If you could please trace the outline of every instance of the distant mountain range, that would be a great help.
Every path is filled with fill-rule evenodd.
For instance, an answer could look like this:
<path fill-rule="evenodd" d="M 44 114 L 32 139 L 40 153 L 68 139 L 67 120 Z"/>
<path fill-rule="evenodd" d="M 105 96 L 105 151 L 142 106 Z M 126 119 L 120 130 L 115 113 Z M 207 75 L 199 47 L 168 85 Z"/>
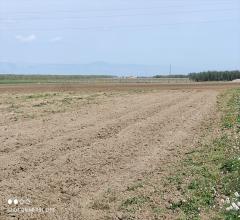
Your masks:
<path fill-rule="evenodd" d="M 155 65 L 145 65 L 123 64 L 111 64 L 103 62 L 98 62 L 86 64 L 26 64 L 20 63 L 0 62 L 0 74 L 60 74 L 58 75 L 70 74 L 75 75 L 80 74 L 86 75 L 90 74 L 99 75 L 109 75 L 124 76 L 128 75 L 141 76 L 151 76 L 161 74 L 168 74 L 168 67 L 166 66 L 164 67 Z"/>

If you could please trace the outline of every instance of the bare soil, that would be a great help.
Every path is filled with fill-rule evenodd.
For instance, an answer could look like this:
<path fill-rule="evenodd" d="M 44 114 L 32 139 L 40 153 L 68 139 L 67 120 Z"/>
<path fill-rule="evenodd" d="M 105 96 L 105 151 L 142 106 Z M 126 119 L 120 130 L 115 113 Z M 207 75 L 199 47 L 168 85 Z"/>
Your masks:
<path fill-rule="evenodd" d="M 119 213 L 124 214 L 119 208 L 120 198 L 120 193 L 135 182 L 143 179 L 160 168 L 159 176 L 165 178 L 171 168 L 199 139 L 202 132 L 202 123 L 214 115 L 217 94 L 227 86 L 216 86 L 204 85 L 189 89 L 189 85 L 181 88 L 178 84 L 170 90 L 169 87 L 158 89 L 154 87 L 145 91 L 134 91 L 139 85 L 134 86 L 127 89 L 129 85 L 109 88 L 102 87 L 81 89 L 52 89 L 55 87 L 37 87 L 33 94 L 33 85 L 24 88 L 18 86 L 14 89 L 7 86 L 1 86 L 0 105 L 1 116 L 0 121 L 0 199 L 1 203 L 0 214 L 0 219 L 86 219 L 90 220 L 99 219 L 124 219 Z M 55 212 L 43 213 L 10 213 L 9 207 L 26 207 L 20 203 L 16 206 L 7 204 L 8 198 L 28 198 L 31 202 L 30 207 L 37 207 L 54 208 Z M 110 205 L 104 207 L 96 203 L 108 191 L 115 192 L 115 196 Z M 136 219 L 151 219 L 147 213 L 143 213 Z"/>
<path fill-rule="evenodd" d="M 209 82 L 197 83 L 192 82 L 188 83 L 131 83 L 74 83 L 43 83 L 35 84 L 31 83 L 27 84 L 4 84 L 0 85 L 0 93 L 20 93 L 43 92 L 67 92 L 71 91 L 90 92 L 120 91 L 149 90 L 166 90 L 171 89 L 169 90 L 194 89 L 215 89 L 219 90 L 238 87 L 240 86 L 240 82 Z"/>

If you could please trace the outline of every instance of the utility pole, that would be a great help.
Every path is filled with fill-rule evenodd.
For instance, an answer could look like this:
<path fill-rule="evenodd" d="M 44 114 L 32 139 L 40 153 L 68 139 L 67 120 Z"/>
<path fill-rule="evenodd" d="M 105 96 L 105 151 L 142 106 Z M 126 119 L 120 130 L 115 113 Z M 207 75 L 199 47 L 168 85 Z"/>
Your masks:
<path fill-rule="evenodd" d="M 170 63 L 169 75 L 171 75 L 172 71 L 172 65 Z"/>

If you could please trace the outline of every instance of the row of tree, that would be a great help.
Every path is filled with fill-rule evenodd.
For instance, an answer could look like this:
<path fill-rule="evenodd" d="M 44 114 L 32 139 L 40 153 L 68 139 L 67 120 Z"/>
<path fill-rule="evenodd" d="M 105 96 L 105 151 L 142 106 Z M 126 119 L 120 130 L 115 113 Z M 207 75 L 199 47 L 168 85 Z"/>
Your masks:
<path fill-rule="evenodd" d="M 240 79 L 240 71 L 207 71 L 209 72 L 191 73 L 188 75 L 189 79 L 197 82 L 206 81 L 231 81 L 236 79 Z"/>

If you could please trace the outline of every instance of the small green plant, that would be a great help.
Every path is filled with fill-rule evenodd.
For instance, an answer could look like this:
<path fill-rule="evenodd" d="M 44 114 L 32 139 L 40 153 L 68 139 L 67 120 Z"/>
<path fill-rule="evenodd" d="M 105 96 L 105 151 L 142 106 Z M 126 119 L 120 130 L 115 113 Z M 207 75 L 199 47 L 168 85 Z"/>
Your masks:
<path fill-rule="evenodd" d="M 149 198 L 142 196 L 138 196 L 140 197 L 135 197 L 129 198 L 125 201 L 124 201 L 122 205 L 126 207 L 130 206 L 131 205 L 141 205 L 147 201 L 149 200 Z"/>
<path fill-rule="evenodd" d="M 151 206 L 152 210 L 154 214 L 158 215 L 162 213 L 162 209 L 159 207 L 155 206 Z"/>
<path fill-rule="evenodd" d="M 197 189 L 198 188 L 200 184 L 197 180 L 192 180 L 194 181 L 191 181 L 190 185 L 189 183 L 188 189 Z"/>
<path fill-rule="evenodd" d="M 130 212 L 134 212 L 143 206 L 145 203 L 150 201 L 150 198 L 145 196 L 139 195 L 141 196 L 137 196 L 133 197 L 127 199 L 121 204 L 120 209 Z"/>
<path fill-rule="evenodd" d="M 230 172 L 239 171 L 240 173 L 240 160 L 239 158 L 235 158 L 233 159 L 229 159 L 224 162 L 221 168 L 221 169 L 226 172 Z"/>

